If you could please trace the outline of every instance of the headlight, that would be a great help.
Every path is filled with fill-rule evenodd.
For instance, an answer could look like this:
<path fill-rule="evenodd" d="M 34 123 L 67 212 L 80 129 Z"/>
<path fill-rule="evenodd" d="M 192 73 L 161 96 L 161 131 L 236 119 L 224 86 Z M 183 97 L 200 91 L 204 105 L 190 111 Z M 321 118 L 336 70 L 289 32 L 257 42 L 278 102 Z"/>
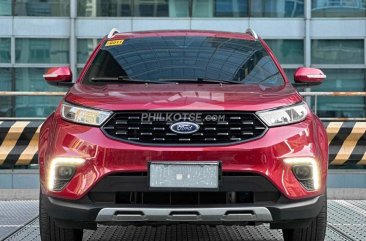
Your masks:
<path fill-rule="evenodd" d="M 278 126 L 290 124 L 294 123 L 299 122 L 305 119 L 308 113 L 308 110 L 306 105 L 303 101 L 302 103 L 287 107 L 273 110 L 256 112 L 257 115 L 269 126 Z"/>
<path fill-rule="evenodd" d="M 61 108 L 61 112 L 62 118 L 73 122 L 90 125 L 99 126 L 111 115 L 111 112 L 104 111 L 92 109 L 81 107 L 75 106 L 67 103 L 63 103 Z"/>

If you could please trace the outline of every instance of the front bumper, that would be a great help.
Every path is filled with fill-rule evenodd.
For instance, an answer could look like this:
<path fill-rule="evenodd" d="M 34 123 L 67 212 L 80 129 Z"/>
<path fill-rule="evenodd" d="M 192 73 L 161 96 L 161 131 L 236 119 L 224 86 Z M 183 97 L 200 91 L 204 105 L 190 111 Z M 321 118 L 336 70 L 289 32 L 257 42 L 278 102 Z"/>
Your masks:
<path fill-rule="evenodd" d="M 223 173 L 246 173 L 258 175 L 264 177 L 273 184 L 276 189 L 288 199 L 301 200 L 312 198 L 325 193 L 326 178 L 328 163 L 326 135 L 320 122 L 310 116 L 304 121 L 293 125 L 270 128 L 262 138 L 240 144 L 225 146 L 193 146 L 185 147 L 163 146 L 142 146 L 113 140 L 105 136 L 99 128 L 69 123 L 57 117 L 53 120 L 54 128 L 46 122 L 40 137 L 39 159 L 42 193 L 60 199 L 78 200 L 86 196 L 90 191 L 107 177 L 114 174 L 125 173 L 147 173 L 148 161 L 191 161 L 195 162 L 216 161 L 221 161 Z M 73 178 L 61 192 L 54 192 L 47 190 L 46 185 L 50 162 L 54 157 L 82 157 L 86 159 L 85 164 L 77 168 L 76 172 Z M 316 159 L 319 165 L 321 188 L 316 191 L 307 191 L 294 176 L 290 166 L 283 162 L 284 158 L 309 157 Z"/>
<path fill-rule="evenodd" d="M 76 222 L 80 228 L 96 228 L 97 223 L 107 224 L 114 223 L 125 225 L 140 223 L 142 224 L 160 222 L 171 223 L 183 222 L 205 224 L 238 223 L 250 222 L 285 223 L 300 220 L 308 220 L 316 217 L 325 203 L 326 199 L 324 195 L 318 196 L 310 199 L 286 203 L 280 203 L 260 206 L 256 204 L 241 205 L 203 206 L 199 207 L 195 206 L 176 207 L 152 206 L 116 206 L 118 205 L 108 206 L 105 204 L 85 204 L 71 201 L 67 201 L 41 195 L 42 207 L 46 209 L 50 216 L 54 218 L 64 226 L 69 224 L 75 227 Z"/>

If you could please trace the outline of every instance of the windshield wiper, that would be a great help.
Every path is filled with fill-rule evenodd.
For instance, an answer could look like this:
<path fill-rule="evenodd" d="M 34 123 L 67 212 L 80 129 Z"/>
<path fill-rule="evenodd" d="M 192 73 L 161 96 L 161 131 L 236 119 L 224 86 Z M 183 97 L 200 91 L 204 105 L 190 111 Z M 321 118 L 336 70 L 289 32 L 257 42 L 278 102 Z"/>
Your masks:
<path fill-rule="evenodd" d="M 228 83 L 237 84 L 241 84 L 242 82 L 231 80 L 210 79 L 200 78 L 180 78 L 172 79 L 174 78 L 171 78 L 167 79 L 159 79 L 159 81 L 164 82 L 177 82 L 175 83 L 184 82 L 202 83 L 204 82 L 209 83 L 223 83 L 227 84 Z"/>
<path fill-rule="evenodd" d="M 122 82 L 120 83 L 127 82 L 131 82 L 148 83 L 164 83 L 160 81 L 149 80 L 135 79 L 134 79 L 127 76 L 119 76 L 115 77 L 93 77 L 92 76 L 91 81 L 96 82 Z"/>

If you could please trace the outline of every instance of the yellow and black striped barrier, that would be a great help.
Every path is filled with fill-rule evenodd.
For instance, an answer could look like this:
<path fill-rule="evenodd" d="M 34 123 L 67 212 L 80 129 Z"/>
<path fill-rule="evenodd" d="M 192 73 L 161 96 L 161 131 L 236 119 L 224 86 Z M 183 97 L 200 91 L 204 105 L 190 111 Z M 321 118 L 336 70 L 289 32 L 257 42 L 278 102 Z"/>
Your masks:
<path fill-rule="evenodd" d="M 366 164 L 366 122 L 324 122 L 327 131 L 329 148 L 329 162 L 331 167 L 354 167 L 356 168 Z"/>
<path fill-rule="evenodd" d="M 43 122 L 44 121 L 0 121 L 0 166 L 3 167 L 26 166 L 32 164 L 37 164 L 38 160 L 37 151 L 38 153 L 38 141 L 40 128 Z"/>
<path fill-rule="evenodd" d="M 0 166 L 3 167 L 26 166 L 32 164 L 37 164 L 38 141 L 40 128 L 43 122 L 44 121 L 0 121 Z M 366 122 L 338 122 L 323 122 L 328 134 L 329 150 L 329 163 L 331 168 L 341 168 L 345 167 L 350 168 L 357 168 L 366 165 Z"/>

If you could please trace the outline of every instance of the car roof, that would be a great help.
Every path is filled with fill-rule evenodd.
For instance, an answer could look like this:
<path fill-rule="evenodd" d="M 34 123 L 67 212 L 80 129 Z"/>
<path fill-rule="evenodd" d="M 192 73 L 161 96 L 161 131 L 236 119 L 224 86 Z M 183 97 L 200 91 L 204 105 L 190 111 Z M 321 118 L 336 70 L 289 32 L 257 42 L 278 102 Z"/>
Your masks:
<path fill-rule="evenodd" d="M 244 40 L 254 41 L 256 40 L 252 35 L 245 33 L 217 31 L 194 30 L 159 30 L 155 31 L 143 31 L 131 32 L 117 33 L 109 39 L 123 39 L 138 38 L 159 37 L 192 36 L 208 37 L 225 38 L 243 39 Z"/>

